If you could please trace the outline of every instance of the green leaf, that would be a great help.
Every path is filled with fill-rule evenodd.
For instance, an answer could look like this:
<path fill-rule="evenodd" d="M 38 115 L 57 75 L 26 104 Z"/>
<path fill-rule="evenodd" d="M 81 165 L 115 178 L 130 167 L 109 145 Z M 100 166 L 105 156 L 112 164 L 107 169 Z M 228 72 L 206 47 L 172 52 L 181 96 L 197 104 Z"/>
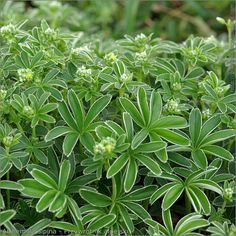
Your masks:
<path fill-rule="evenodd" d="M 0 212 L 0 226 L 2 226 L 2 225 L 10 220 L 12 219 L 10 218 L 13 218 L 16 213 L 16 211 L 12 210 L 7 210 Z"/>
<path fill-rule="evenodd" d="M 199 200 L 198 201 L 201 206 L 202 210 L 203 210 L 204 214 L 209 215 L 211 211 L 211 205 L 206 195 L 203 191 L 198 188 L 194 186 L 191 186 L 191 188 L 195 193 L 195 194 Z"/>
<path fill-rule="evenodd" d="M 93 137 L 89 132 L 87 132 L 83 133 L 80 137 L 80 141 L 83 146 L 91 153 L 95 152 L 94 151 L 95 141 Z"/>
<path fill-rule="evenodd" d="M 147 211 L 140 205 L 134 202 L 126 201 L 127 202 L 122 202 L 123 205 L 127 208 L 133 213 L 139 217 L 140 219 L 144 221 L 145 220 L 149 218 L 151 218 L 151 217 Z"/>
<path fill-rule="evenodd" d="M 75 120 L 72 115 L 66 103 L 65 102 L 61 102 L 60 104 L 59 102 L 58 110 L 60 114 L 63 119 L 67 124 L 70 127 L 75 130 L 78 130 L 78 127 Z"/>
<path fill-rule="evenodd" d="M 23 189 L 23 187 L 19 183 L 7 180 L 1 180 L 0 183 L 0 189 L 4 189 L 15 190 L 19 190 L 19 191 Z"/>
<path fill-rule="evenodd" d="M 110 205 L 111 203 L 111 199 L 107 196 L 103 194 L 96 192 L 95 191 L 95 190 L 82 189 L 79 191 L 81 196 L 85 201 L 94 206 L 102 207 L 106 207 Z"/>
<path fill-rule="evenodd" d="M 189 145 L 189 139 L 184 136 L 171 130 L 165 129 L 159 129 L 155 132 L 165 139 L 170 142 L 175 144 L 182 145 Z"/>
<path fill-rule="evenodd" d="M 53 221 L 50 223 L 50 227 L 58 229 L 65 231 L 71 232 L 75 232 L 79 230 L 78 229 L 77 226 L 74 225 L 70 223 L 61 221 Z"/>
<path fill-rule="evenodd" d="M 125 166 L 129 159 L 127 155 L 126 154 L 125 152 L 124 154 L 123 154 L 115 160 L 111 166 L 109 168 L 107 172 L 107 178 L 110 178 L 117 174 L 121 169 Z"/>
<path fill-rule="evenodd" d="M 49 207 L 49 211 L 54 212 L 60 211 L 63 207 L 64 208 L 65 205 L 67 201 L 67 199 L 64 193 L 60 192 L 57 192 L 57 193 L 51 203 Z"/>
<path fill-rule="evenodd" d="M 191 111 L 189 118 L 189 128 L 190 136 L 193 144 L 194 146 L 197 142 L 201 132 L 202 122 L 202 118 L 200 110 L 196 108 Z"/>
<path fill-rule="evenodd" d="M 50 190 L 46 192 L 45 193 L 42 197 L 41 197 L 36 206 L 36 208 L 37 212 L 41 212 L 45 210 L 51 205 L 52 201 L 54 198 L 57 192 L 56 190 Z"/>
<path fill-rule="evenodd" d="M 87 230 L 93 231 L 94 230 L 98 230 L 102 228 L 104 228 L 109 225 L 116 219 L 116 215 L 114 214 L 106 214 L 108 215 L 101 216 L 99 217 L 95 220 L 91 222 L 88 226 Z"/>
<path fill-rule="evenodd" d="M 204 179 L 200 179 L 193 181 L 194 185 L 198 186 L 198 187 L 210 190 L 215 192 L 221 195 L 222 195 L 222 190 L 220 186 L 216 183 L 210 180 Z"/>
<path fill-rule="evenodd" d="M 171 215 L 169 208 L 168 210 L 164 211 L 162 211 L 162 216 L 164 224 L 170 233 L 171 234 L 173 234 L 173 227 Z"/>
<path fill-rule="evenodd" d="M 37 181 L 45 186 L 49 188 L 56 189 L 57 189 L 57 184 L 49 175 L 42 171 L 38 169 L 33 169 L 31 172 L 31 174 L 35 179 Z"/>
<path fill-rule="evenodd" d="M 161 141 L 152 141 L 152 142 L 140 144 L 136 150 L 135 151 L 135 152 L 146 153 L 151 153 L 156 152 L 160 150 L 165 148 L 166 147 L 166 143 Z"/>
<path fill-rule="evenodd" d="M 122 201 L 142 201 L 150 198 L 150 197 L 153 193 L 155 189 L 155 186 L 153 185 L 149 185 L 151 186 L 146 186 L 133 191 L 134 192 L 128 193 L 130 194 L 126 194 L 124 195 L 126 196 L 122 197 Z"/>
<path fill-rule="evenodd" d="M 36 234 L 49 226 L 51 221 L 50 219 L 42 219 L 26 230 L 24 232 L 22 235 L 23 236 L 36 235 Z"/>
<path fill-rule="evenodd" d="M 149 121 L 149 115 L 150 113 L 148 105 L 146 92 L 144 88 L 140 87 L 142 88 L 139 88 L 137 96 L 137 102 L 139 109 L 140 112 L 143 118 L 144 123 L 147 125 Z"/>
<path fill-rule="evenodd" d="M 157 120 L 159 119 L 162 112 L 162 100 L 160 94 L 154 91 L 153 91 L 150 98 L 150 122 L 148 123 L 152 124 Z"/>
<path fill-rule="evenodd" d="M 90 108 L 86 116 L 84 123 L 84 127 L 88 127 L 88 126 L 106 107 L 110 102 L 111 100 L 111 96 L 109 95 L 105 95 L 107 96 L 103 96 L 94 102 Z"/>
<path fill-rule="evenodd" d="M 63 192 L 64 192 L 67 186 L 68 178 L 69 180 L 70 172 L 71 168 L 70 163 L 68 160 L 64 160 L 60 168 L 59 179 L 58 185 L 58 189 Z"/>
<path fill-rule="evenodd" d="M 66 134 L 65 139 L 64 137 L 63 148 L 63 153 L 67 156 L 69 156 L 72 152 L 74 148 L 77 143 L 79 138 L 79 134 L 77 133 L 71 133 L 73 132 Z"/>
<path fill-rule="evenodd" d="M 123 114 L 123 121 L 125 128 L 125 129 L 127 136 L 127 140 L 131 143 L 132 141 L 134 129 L 133 128 L 133 122 L 131 117 L 129 113 L 125 112 Z"/>
<path fill-rule="evenodd" d="M 147 155 L 143 155 L 139 154 L 137 157 L 138 160 L 155 175 L 157 176 L 161 174 L 162 171 L 161 170 L 158 163 L 156 162 L 148 156 Z"/>
<path fill-rule="evenodd" d="M 202 148 L 206 153 L 211 154 L 213 155 L 221 158 L 228 161 L 232 161 L 234 158 L 234 156 L 228 151 L 222 147 L 214 145 L 210 145 L 206 146 Z"/>
<path fill-rule="evenodd" d="M 126 170 L 126 173 L 124 183 L 124 188 L 125 192 L 129 192 L 132 188 L 135 183 L 137 175 L 138 168 L 136 163 L 135 159 L 131 158 L 129 160 L 128 166 Z"/>
<path fill-rule="evenodd" d="M 23 187 L 23 190 L 21 190 L 21 193 L 26 196 L 29 196 L 35 198 L 41 198 L 42 195 L 50 189 L 44 185 L 40 184 L 40 183 L 33 179 L 22 179 L 18 181 Z"/>
<path fill-rule="evenodd" d="M 221 130 L 209 135 L 210 136 L 205 137 L 200 144 L 202 146 L 208 145 L 214 143 L 222 141 L 226 139 L 228 139 L 232 137 L 236 136 L 236 130 L 232 129 L 229 129 L 225 130 Z"/>
<path fill-rule="evenodd" d="M 199 149 L 197 150 L 192 152 L 192 156 L 193 160 L 198 167 L 202 169 L 206 169 L 208 164 L 206 155 L 205 154 L 201 149 Z"/>
<path fill-rule="evenodd" d="M 167 191 L 175 185 L 175 183 L 169 183 L 167 184 L 166 184 L 157 189 L 151 196 L 150 201 L 151 205 L 152 204 L 165 194 Z"/>
<path fill-rule="evenodd" d="M 45 137 L 45 141 L 47 142 L 57 138 L 58 137 L 59 137 L 68 133 L 72 131 L 72 129 L 68 127 L 64 126 L 58 126 L 49 131 Z"/>
<path fill-rule="evenodd" d="M 169 209 L 178 199 L 182 193 L 184 189 L 182 185 L 183 184 L 176 184 L 170 188 L 166 193 L 163 199 L 162 204 L 162 208 L 164 211 Z"/>
<path fill-rule="evenodd" d="M 131 145 L 131 147 L 133 150 L 137 148 L 146 138 L 148 135 L 148 131 L 145 129 L 140 130 L 137 134 L 136 132 L 136 134 L 133 138 Z"/>
<path fill-rule="evenodd" d="M 121 205 L 118 206 L 118 207 L 121 217 L 122 220 L 125 224 L 130 234 L 134 231 L 134 226 L 132 221 L 129 215 L 127 210 Z"/>
<path fill-rule="evenodd" d="M 120 102 L 124 110 L 130 114 L 132 118 L 135 122 L 137 124 L 141 127 L 144 125 L 142 117 L 138 110 L 135 106 L 129 99 L 123 97 L 119 99 Z"/>
<path fill-rule="evenodd" d="M 157 120 L 152 123 L 151 127 L 155 129 L 156 128 L 170 129 L 175 128 L 183 128 L 187 127 L 187 122 L 185 118 L 178 116 L 166 116 Z"/>
<path fill-rule="evenodd" d="M 84 122 L 84 111 L 83 106 L 81 102 L 74 91 L 72 90 L 71 89 L 68 93 L 68 101 L 71 109 L 75 118 L 76 123 L 79 128 L 80 131 L 82 131 Z"/>

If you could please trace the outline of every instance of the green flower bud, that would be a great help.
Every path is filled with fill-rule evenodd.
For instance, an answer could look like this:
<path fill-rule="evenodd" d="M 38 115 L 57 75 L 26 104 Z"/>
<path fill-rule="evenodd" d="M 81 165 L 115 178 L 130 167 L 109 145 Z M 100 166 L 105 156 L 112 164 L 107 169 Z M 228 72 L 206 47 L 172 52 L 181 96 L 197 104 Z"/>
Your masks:
<path fill-rule="evenodd" d="M 230 187 L 226 188 L 225 187 L 223 194 L 224 199 L 229 200 L 227 201 L 232 201 L 233 199 L 232 200 L 233 196 L 233 192 L 234 193 L 232 188 Z"/>
<path fill-rule="evenodd" d="M 111 64 L 117 61 L 117 55 L 113 52 L 109 52 L 111 53 L 105 54 L 104 59 L 106 62 L 106 63 Z"/>
<path fill-rule="evenodd" d="M 16 27 L 12 24 L 11 23 L 8 25 L 4 26 L 0 28 L 0 34 L 1 34 L 3 38 L 9 39 L 13 39 L 14 38 L 17 31 Z"/>
<path fill-rule="evenodd" d="M 7 136 L 3 138 L 3 144 L 7 147 L 9 147 L 13 144 L 14 138 L 13 136 Z"/>
<path fill-rule="evenodd" d="M 92 74 L 92 70 L 91 69 L 87 69 L 84 65 L 82 67 L 78 68 L 76 73 L 79 78 L 79 79 L 83 79 L 87 80 L 85 79 L 90 79 L 90 78 Z"/>
<path fill-rule="evenodd" d="M 3 89 L 0 89 L 0 101 L 5 99 L 6 95 L 7 95 L 7 91 Z"/>
<path fill-rule="evenodd" d="M 178 103 L 178 102 L 173 99 L 169 99 L 166 104 L 165 107 L 165 108 L 168 112 L 174 114 L 172 113 L 177 113 L 181 111 L 178 109 L 179 104 Z"/>
<path fill-rule="evenodd" d="M 132 80 L 133 74 L 131 73 L 123 73 L 120 78 L 120 81 L 124 83 L 125 83 Z"/>
<path fill-rule="evenodd" d="M 203 119 L 208 119 L 211 115 L 211 113 L 209 109 L 205 109 L 207 110 L 203 110 L 202 113 Z"/>
<path fill-rule="evenodd" d="M 182 87 L 181 83 L 173 83 L 173 85 L 172 86 L 174 91 L 180 91 Z"/>
<path fill-rule="evenodd" d="M 22 113 L 24 113 L 22 114 L 29 118 L 32 119 L 30 118 L 34 117 L 35 113 L 32 107 L 28 106 L 24 106 L 23 109 Z"/>
<path fill-rule="evenodd" d="M 147 59 L 147 53 L 148 52 L 144 51 L 140 53 L 136 53 L 135 56 L 136 60 L 139 62 L 145 62 Z"/>
<path fill-rule="evenodd" d="M 33 77 L 33 72 L 32 70 L 27 68 L 28 69 L 18 69 L 17 72 L 19 77 L 19 81 L 22 82 L 32 81 Z"/>

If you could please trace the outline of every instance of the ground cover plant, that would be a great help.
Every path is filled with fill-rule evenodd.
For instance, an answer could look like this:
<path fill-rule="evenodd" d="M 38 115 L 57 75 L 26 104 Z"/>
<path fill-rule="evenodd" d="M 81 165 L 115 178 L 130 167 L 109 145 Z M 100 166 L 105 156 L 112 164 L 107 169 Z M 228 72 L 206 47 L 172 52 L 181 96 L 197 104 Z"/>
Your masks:
<path fill-rule="evenodd" d="M 220 23 L 226 26 L 229 32 L 228 42 L 220 42 L 215 37 L 205 38 L 191 36 L 180 44 L 141 33 L 135 36 L 125 35 L 121 40 L 100 42 L 91 37 L 89 41 L 72 33 L 63 32 L 49 26 L 44 19 L 40 25 L 24 31 L 24 22 L 2 26 L 0 30 L 1 37 L 0 124 L 0 209 L 1 235 L 131 235 L 192 236 L 203 235 L 232 236 L 236 234 L 234 209 L 235 203 L 235 156 L 236 98 L 234 83 L 235 76 L 232 72 L 236 62 L 232 59 L 232 30 L 236 22 L 217 18 Z"/>

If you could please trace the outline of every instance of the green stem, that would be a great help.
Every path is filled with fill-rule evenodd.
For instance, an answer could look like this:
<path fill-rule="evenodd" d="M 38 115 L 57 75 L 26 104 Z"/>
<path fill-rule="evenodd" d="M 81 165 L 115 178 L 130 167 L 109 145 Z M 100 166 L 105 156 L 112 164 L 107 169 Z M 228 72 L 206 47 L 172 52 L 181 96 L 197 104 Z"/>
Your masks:
<path fill-rule="evenodd" d="M 8 189 L 6 190 L 7 202 L 7 209 L 10 209 L 10 190 Z M 8 182 L 10 179 L 10 169 L 7 173 L 7 177 L 6 175 Z M 9 151 L 10 151 L 8 146 L 7 148 L 6 146 L 6 150 L 7 156 L 9 155 Z"/>
<path fill-rule="evenodd" d="M 186 214 L 187 214 L 191 213 L 191 203 L 186 192 L 185 193 L 185 206 Z"/>

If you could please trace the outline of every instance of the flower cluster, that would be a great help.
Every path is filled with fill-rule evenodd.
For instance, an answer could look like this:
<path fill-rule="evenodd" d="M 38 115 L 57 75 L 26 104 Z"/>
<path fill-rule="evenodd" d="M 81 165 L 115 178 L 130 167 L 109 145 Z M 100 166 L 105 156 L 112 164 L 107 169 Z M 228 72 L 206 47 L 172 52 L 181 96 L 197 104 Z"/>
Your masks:
<path fill-rule="evenodd" d="M 19 69 L 17 70 L 18 76 L 20 82 L 27 82 L 32 81 L 34 74 L 32 70 L 28 68 L 26 69 Z"/>
<path fill-rule="evenodd" d="M 95 155 L 98 154 L 111 154 L 113 151 L 116 145 L 116 140 L 110 137 L 105 137 L 107 138 L 102 139 L 100 143 L 97 143 L 94 147 L 94 151 Z"/>

